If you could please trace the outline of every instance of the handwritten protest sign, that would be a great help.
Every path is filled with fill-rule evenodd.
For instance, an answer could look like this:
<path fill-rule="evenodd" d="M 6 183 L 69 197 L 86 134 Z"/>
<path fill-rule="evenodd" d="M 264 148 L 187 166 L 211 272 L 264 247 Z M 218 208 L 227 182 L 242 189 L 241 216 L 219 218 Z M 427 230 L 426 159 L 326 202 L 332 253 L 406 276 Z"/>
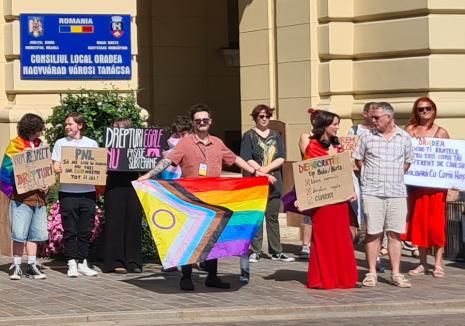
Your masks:
<path fill-rule="evenodd" d="M 152 169 L 162 157 L 162 151 L 167 148 L 167 140 L 169 135 L 166 133 L 164 128 L 106 128 L 105 147 L 108 147 L 108 169 L 116 171 L 146 171 Z"/>
<path fill-rule="evenodd" d="M 299 203 L 299 209 L 303 211 L 312 208 L 340 202 L 347 200 L 352 196 L 354 192 L 352 178 L 352 168 L 349 151 L 343 153 L 311 159 L 299 162 L 293 163 L 293 170 L 297 199 Z"/>
<path fill-rule="evenodd" d="M 359 170 L 355 163 L 355 161 L 352 157 L 352 154 L 356 146 L 359 137 L 357 136 L 341 136 L 343 137 L 338 137 L 338 138 L 340 145 L 344 150 L 349 152 L 351 157 L 352 166 L 353 170 Z"/>
<path fill-rule="evenodd" d="M 21 194 L 47 186 L 52 186 L 55 182 L 55 177 L 52 166 L 52 162 L 49 147 L 34 148 L 36 149 L 27 150 L 12 156 L 15 184 L 18 194 Z"/>
<path fill-rule="evenodd" d="M 342 148 L 346 151 L 352 152 L 354 150 L 358 140 L 358 136 L 340 136 L 342 137 L 338 137 L 339 142 Z"/>
<path fill-rule="evenodd" d="M 61 164 L 62 172 L 60 175 L 60 182 L 63 183 L 81 184 L 96 185 L 106 185 L 107 157 L 107 149 L 103 148 L 88 148 L 66 147 L 62 147 L 62 160 Z"/>
<path fill-rule="evenodd" d="M 415 161 L 405 175 L 405 183 L 409 185 L 447 189 L 455 188 L 465 190 L 465 141 L 461 140 L 430 138 L 412 138 Z"/>

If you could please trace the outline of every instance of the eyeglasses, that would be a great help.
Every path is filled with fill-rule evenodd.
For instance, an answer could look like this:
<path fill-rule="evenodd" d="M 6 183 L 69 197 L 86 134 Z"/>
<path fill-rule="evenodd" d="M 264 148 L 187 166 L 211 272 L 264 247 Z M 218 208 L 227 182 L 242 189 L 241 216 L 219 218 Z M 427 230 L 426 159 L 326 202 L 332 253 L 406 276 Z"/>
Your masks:
<path fill-rule="evenodd" d="M 380 116 L 371 116 L 371 119 L 377 121 L 381 119 L 383 117 L 388 115 L 389 114 L 384 114 Z"/>
<path fill-rule="evenodd" d="M 269 119 L 271 118 L 271 115 L 267 115 L 261 114 L 262 115 L 258 115 L 258 119 L 266 119 L 264 118 Z"/>
<path fill-rule="evenodd" d="M 202 119 L 194 119 L 194 123 L 197 124 L 208 124 L 210 122 L 210 118 L 204 118 Z"/>
<path fill-rule="evenodd" d="M 417 107 L 417 111 L 420 113 L 424 112 L 424 111 L 428 112 L 432 111 L 433 108 L 431 106 L 428 106 L 424 107 Z"/>

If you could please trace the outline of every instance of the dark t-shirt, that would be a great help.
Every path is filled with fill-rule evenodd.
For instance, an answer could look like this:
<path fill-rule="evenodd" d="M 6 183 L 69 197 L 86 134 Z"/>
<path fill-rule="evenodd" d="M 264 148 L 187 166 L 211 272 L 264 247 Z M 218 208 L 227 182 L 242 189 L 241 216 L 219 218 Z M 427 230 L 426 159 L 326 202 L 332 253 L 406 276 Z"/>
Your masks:
<path fill-rule="evenodd" d="M 266 138 L 261 137 L 253 128 L 244 134 L 242 139 L 240 156 L 246 161 L 253 160 L 262 166 L 268 165 L 277 158 L 285 158 L 284 147 L 282 138 L 278 131 L 272 130 Z M 281 169 L 278 169 L 270 173 L 278 180 L 275 184 L 270 186 L 269 198 L 281 197 L 282 185 L 283 183 Z M 248 174 L 244 172 L 244 176 Z"/>

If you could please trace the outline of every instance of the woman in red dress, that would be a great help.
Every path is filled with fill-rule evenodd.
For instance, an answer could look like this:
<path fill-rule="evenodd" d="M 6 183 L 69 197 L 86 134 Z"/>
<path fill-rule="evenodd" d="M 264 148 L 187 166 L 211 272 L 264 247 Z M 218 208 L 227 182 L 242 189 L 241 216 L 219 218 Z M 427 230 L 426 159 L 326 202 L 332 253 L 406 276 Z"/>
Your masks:
<path fill-rule="evenodd" d="M 349 203 L 345 202 L 323 206 L 311 210 L 313 229 L 311 243 L 312 249 L 310 254 L 307 287 L 321 289 L 348 288 L 355 288 L 358 276 L 350 228 Z M 305 154 L 305 158 L 312 158 L 335 154 L 342 151 L 336 136 L 339 126 L 340 119 L 338 115 L 327 111 L 310 109 L 311 121 L 313 126 L 312 135 Z"/>
<path fill-rule="evenodd" d="M 444 270 L 442 266 L 442 256 L 444 251 L 445 241 L 445 215 L 447 190 L 441 189 L 418 187 L 409 187 L 408 195 L 409 217 L 409 221 L 407 229 L 406 238 L 419 248 L 420 256 L 420 265 L 414 269 L 409 271 L 409 275 L 423 275 L 427 273 L 427 256 L 428 248 L 436 247 L 435 261 L 435 265 L 433 273 L 434 278 L 444 277 Z M 448 132 L 443 128 L 434 123 L 436 117 L 437 111 L 435 103 L 429 97 L 421 97 L 415 101 L 411 114 L 411 118 L 404 129 L 413 137 L 449 138 Z"/>

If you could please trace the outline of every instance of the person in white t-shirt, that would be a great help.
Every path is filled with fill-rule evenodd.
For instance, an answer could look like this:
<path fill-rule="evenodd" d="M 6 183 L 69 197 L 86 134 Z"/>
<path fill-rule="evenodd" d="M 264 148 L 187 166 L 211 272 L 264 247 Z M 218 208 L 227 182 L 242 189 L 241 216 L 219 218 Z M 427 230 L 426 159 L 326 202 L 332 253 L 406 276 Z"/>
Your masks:
<path fill-rule="evenodd" d="M 74 184 L 60 183 L 59 192 L 60 210 L 62 218 L 64 249 L 64 253 L 68 262 L 68 269 L 67 273 L 68 277 L 77 277 L 81 274 L 87 276 L 96 276 L 97 272 L 89 267 L 87 263 L 87 259 L 91 237 L 91 233 L 94 223 L 96 200 L 96 191 L 94 185 Z M 85 120 L 82 114 L 77 112 L 71 112 L 65 118 L 65 124 L 64 128 L 67 136 L 56 141 L 53 149 L 52 156 L 54 171 L 58 174 L 62 173 L 61 164 L 62 159 L 61 156 L 63 147 L 93 147 L 97 149 L 98 145 L 96 141 L 84 136 L 86 128 Z"/>

